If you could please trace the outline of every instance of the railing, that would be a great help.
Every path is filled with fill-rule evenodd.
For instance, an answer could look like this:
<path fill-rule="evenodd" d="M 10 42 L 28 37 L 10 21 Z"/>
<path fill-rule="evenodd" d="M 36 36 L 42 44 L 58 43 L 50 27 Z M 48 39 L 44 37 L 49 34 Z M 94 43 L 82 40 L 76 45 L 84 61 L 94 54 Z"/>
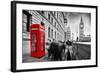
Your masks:
<path fill-rule="evenodd" d="M 91 42 L 72 42 L 75 44 L 82 44 L 91 45 Z"/>

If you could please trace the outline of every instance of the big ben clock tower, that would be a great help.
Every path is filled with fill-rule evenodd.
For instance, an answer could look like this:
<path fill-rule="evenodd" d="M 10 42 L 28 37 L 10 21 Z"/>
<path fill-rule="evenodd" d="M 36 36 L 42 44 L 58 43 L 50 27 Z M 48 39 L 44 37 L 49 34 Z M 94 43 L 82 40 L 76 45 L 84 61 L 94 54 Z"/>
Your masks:
<path fill-rule="evenodd" d="M 81 16 L 81 20 L 79 26 L 79 41 L 83 41 L 82 40 L 84 37 L 84 23 L 82 18 Z"/>

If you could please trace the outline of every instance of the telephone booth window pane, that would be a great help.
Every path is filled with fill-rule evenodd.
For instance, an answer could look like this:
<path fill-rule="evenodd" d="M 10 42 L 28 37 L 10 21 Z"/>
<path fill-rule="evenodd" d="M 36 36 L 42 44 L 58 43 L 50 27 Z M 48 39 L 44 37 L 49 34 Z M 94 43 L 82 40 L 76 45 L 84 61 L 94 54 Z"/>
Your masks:
<path fill-rule="evenodd" d="M 45 34 L 43 34 L 43 48 L 45 51 Z"/>
<path fill-rule="evenodd" d="M 43 51 L 43 34 L 41 34 L 41 48 Z"/>
<path fill-rule="evenodd" d="M 32 35 L 32 52 L 36 51 L 37 45 L 37 41 L 36 34 L 34 32 Z"/>
<path fill-rule="evenodd" d="M 42 32 L 41 37 L 41 46 L 42 50 L 46 49 L 44 47 L 44 41 L 45 43 L 44 38 L 44 34 Z"/>

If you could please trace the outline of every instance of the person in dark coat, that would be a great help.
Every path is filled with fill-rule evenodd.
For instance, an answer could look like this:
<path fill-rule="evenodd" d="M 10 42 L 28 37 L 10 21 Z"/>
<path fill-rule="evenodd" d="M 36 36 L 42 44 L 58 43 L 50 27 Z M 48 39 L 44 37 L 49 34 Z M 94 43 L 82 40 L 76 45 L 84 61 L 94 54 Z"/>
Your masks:
<path fill-rule="evenodd" d="M 54 55 L 54 61 L 62 60 L 60 50 L 60 48 L 57 42 L 54 46 L 53 57 Z"/>
<path fill-rule="evenodd" d="M 64 43 L 62 43 L 60 47 L 59 45 L 60 51 L 60 60 L 64 59 L 65 51 L 66 47 Z"/>
<path fill-rule="evenodd" d="M 67 47 L 68 45 L 68 50 L 66 54 L 67 56 L 67 60 L 71 60 L 71 54 L 69 48 L 71 45 L 72 47 L 72 42 L 68 40 L 66 43 Z"/>
<path fill-rule="evenodd" d="M 53 49 L 54 42 L 52 42 L 49 47 L 48 52 L 48 58 L 51 58 L 52 57 Z"/>
<path fill-rule="evenodd" d="M 68 40 L 66 43 L 69 47 L 70 46 L 72 45 L 72 42 Z"/>
<path fill-rule="evenodd" d="M 53 61 L 59 60 L 59 55 L 60 57 L 59 52 L 59 47 L 57 43 L 53 42 L 52 42 L 49 48 L 48 53 L 48 58 L 52 57 L 51 58 L 51 60 L 55 60 Z"/>

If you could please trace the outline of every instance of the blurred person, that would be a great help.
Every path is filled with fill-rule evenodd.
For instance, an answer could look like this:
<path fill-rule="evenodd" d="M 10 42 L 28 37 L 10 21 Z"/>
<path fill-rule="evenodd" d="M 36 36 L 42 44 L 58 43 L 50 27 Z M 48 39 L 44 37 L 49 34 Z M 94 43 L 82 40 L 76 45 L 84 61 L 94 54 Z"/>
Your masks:
<path fill-rule="evenodd" d="M 71 55 L 69 50 L 68 48 L 67 55 L 67 60 L 71 60 Z"/>
<path fill-rule="evenodd" d="M 66 47 L 64 43 L 65 42 L 61 42 L 61 44 L 59 45 L 60 53 L 59 51 L 60 56 L 60 59 L 63 60 L 64 60 L 65 51 Z"/>
<path fill-rule="evenodd" d="M 54 61 L 60 60 L 59 59 L 59 55 L 60 57 L 59 52 L 59 47 L 58 42 L 57 44 L 54 40 L 50 45 L 48 52 L 48 58 L 49 58 Z"/>
<path fill-rule="evenodd" d="M 70 60 L 71 60 L 72 48 L 72 42 L 68 40 L 66 43 L 66 48 L 65 55 L 65 59 Z"/>

